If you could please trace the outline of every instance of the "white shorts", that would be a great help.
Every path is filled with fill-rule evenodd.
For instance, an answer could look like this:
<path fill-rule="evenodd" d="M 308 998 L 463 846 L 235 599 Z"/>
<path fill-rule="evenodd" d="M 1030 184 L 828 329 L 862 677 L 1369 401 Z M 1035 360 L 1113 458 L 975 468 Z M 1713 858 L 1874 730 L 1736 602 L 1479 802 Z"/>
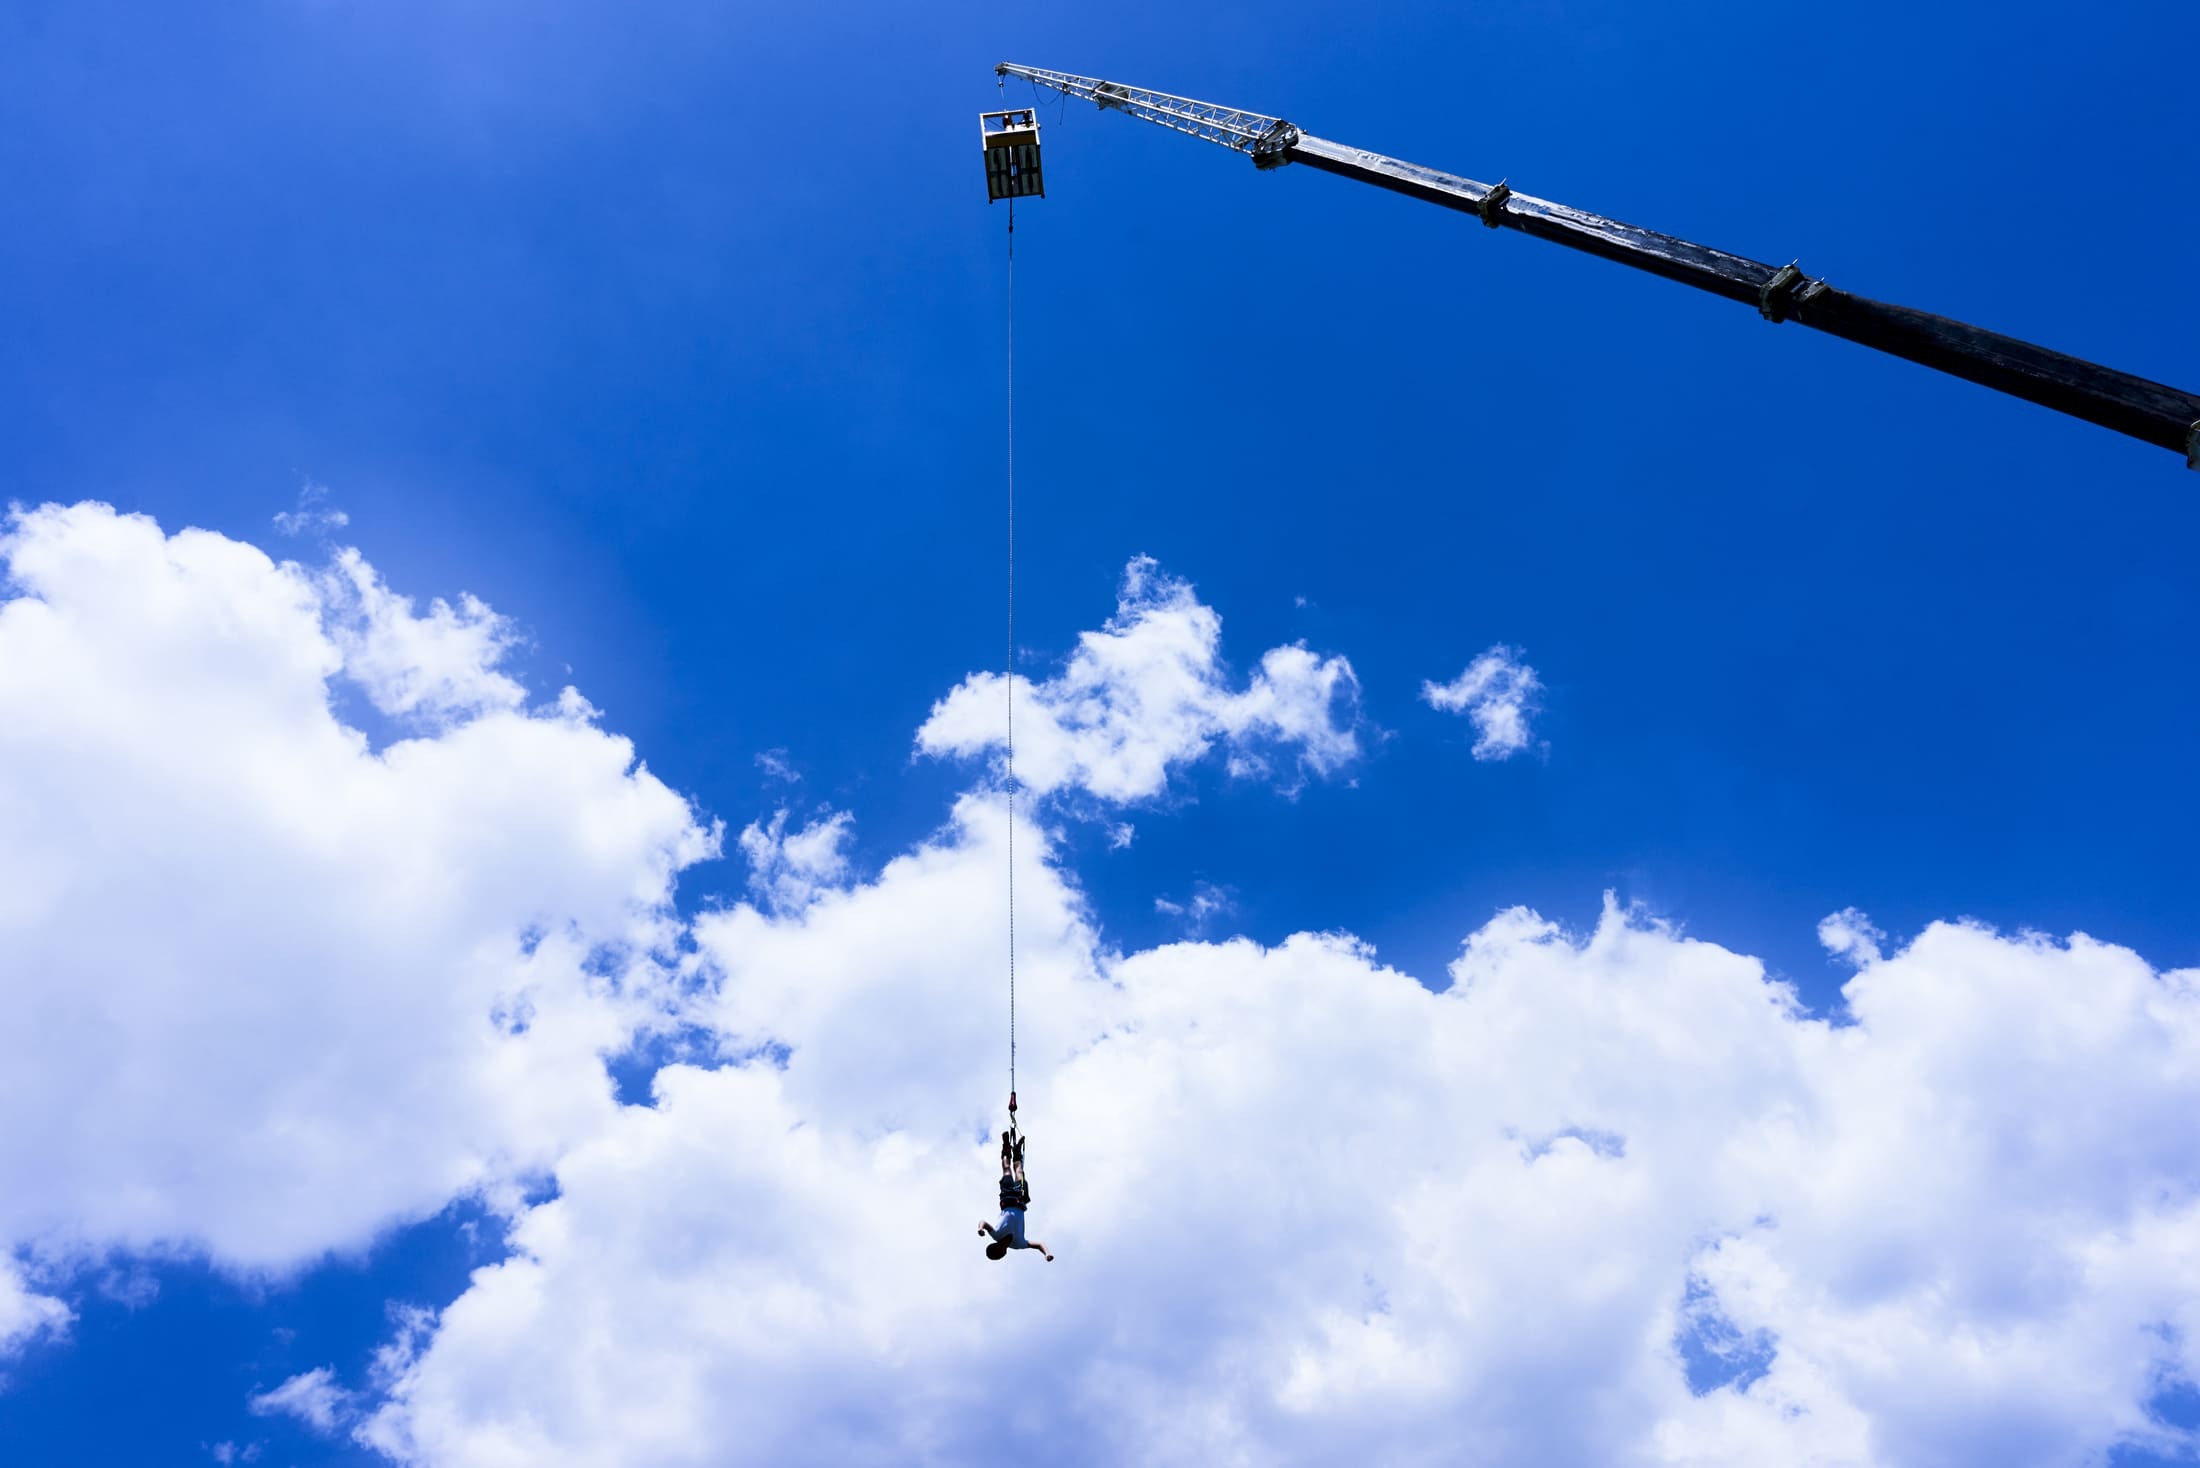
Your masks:
<path fill-rule="evenodd" d="M 1008 1247 L 1020 1249 L 1031 1247 L 1026 1238 L 1024 1210 L 1010 1209 L 1003 1212 L 994 1232 L 997 1241 L 1006 1243 Z"/>

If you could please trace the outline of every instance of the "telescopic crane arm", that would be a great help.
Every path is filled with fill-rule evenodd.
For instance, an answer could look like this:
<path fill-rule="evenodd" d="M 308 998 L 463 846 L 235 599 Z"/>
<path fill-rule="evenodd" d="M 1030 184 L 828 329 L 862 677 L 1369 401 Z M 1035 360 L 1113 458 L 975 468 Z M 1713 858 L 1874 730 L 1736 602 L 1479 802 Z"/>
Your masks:
<path fill-rule="evenodd" d="M 1314 137 L 1279 118 L 1072 74 L 1003 63 L 995 70 L 1244 153 L 1262 170 L 1296 162 L 1476 216 L 1490 228 L 1508 228 L 1628 265 L 1754 307 L 1770 322 L 1789 320 L 1958 376 L 2186 455 L 2189 467 L 2200 471 L 2200 396 L 1948 318 L 1851 294 L 1805 274 L 1796 263 L 1774 266 L 1513 191 Z"/>

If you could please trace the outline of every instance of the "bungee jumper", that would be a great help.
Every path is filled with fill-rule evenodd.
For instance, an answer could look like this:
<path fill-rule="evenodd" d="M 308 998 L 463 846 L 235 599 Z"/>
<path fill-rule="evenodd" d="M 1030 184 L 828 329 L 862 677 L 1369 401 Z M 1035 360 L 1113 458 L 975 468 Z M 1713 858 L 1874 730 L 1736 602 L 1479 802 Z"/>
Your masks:
<path fill-rule="evenodd" d="M 1030 1192 L 1024 1168 L 1025 1141 L 1014 1121 L 1015 1097 L 1012 1091 L 1010 1100 L 1011 1126 L 1001 1135 L 1001 1157 L 1002 1173 L 999 1190 L 1000 1220 L 993 1225 L 980 1220 L 977 1232 L 990 1240 L 985 1251 L 989 1259 L 1000 1261 L 1010 1249 L 1036 1249 L 1048 1263 L 1055 1258 L 1043 1243 L 1028 1237 L 1025 1214 L 1030 1202 Z"/>
<path fill-rule="evenodd" d="M 1031 1196 L 1025 1172 L 1025 1141 L 1017 1121 L 1014 867 L 1015 793 L 1013 722 L 1014 659 L 1014 558 L 1013 315 L 1014 209 L 1016 198 L 1043 197 L 1036 113 L 1028 108 L 981 114 L 981 135 L 989 201 L 1008 200 L 1007 373 L 1007 643 L 1005 777 L 1007 816 L 1007 926 L 1009 1126 L 1001 1135 L 1001 1171 L 998 1223 L 979 1222 L 978 1235 L 987 1238 L 986 1256 L 998 1262 L 1012 1249 L 1035 1249 L 1050 1263 L 1055 1257 L 1044 1244 L 1029 1238 L 1025 1223 Z"/>

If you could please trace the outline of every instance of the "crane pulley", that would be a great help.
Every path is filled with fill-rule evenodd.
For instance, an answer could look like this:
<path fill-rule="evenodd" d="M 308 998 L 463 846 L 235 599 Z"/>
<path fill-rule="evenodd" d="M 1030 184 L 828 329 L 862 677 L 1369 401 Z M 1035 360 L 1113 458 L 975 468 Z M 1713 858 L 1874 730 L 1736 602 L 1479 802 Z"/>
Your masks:
<path fill-rule="evenodd" d="M 2200 395 L 1936 315 L 1851 294 L 1803 271 L 1798 262 L 1775 266 L 1513 191 L 1504 181 L 1491 185 L 1318 138 L 1276 117 L 1092 78 L 1003 62 L 995 71 L 1246 154 L 1262 170 L 1297 163 L 1474 215 L 1491 228 L 1508 228 L 1643 270 L 1754 307 L 1770 322 L 1790 321 L 1908 359 L 2184 454 L 2190 467 L 2200 471 Z"/>

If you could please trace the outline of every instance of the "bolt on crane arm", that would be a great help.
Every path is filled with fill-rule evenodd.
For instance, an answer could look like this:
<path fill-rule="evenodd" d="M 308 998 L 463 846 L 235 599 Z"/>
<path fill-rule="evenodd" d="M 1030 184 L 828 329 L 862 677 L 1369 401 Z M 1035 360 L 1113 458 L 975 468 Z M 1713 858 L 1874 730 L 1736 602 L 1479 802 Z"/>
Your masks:
<path fill-rule="evenodd" d="M 1805 274 L 1796 263 L 1774 266 L 1528 195 L 1314 137 L 1282 119 L 1094 78 L 1003 62 L 996 71 L 1249 155 L 1262 170 L 1295 162 L 1477 216 L 1491 228 L 1508 228 L 1621 263 L 1754 307 L 1770 322 L 1790 320 L 1981 384 L 2184 454 L 2190 467 L 2200 471 L 2200 395 L 1930 313 L 1854 295 Z"/>

